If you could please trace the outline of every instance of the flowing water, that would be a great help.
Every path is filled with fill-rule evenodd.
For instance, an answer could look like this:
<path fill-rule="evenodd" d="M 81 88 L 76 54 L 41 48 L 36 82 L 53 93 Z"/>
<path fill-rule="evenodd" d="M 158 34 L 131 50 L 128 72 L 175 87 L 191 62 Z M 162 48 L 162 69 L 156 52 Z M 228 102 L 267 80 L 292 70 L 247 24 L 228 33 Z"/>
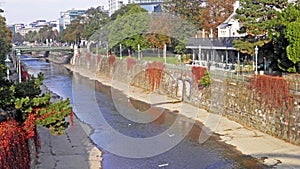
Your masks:
<path fill-rule="evenodd" d="M 180 115 L 176 112 L 172 112 L 158 108 L 153 108 L 147 115 L 159 114 L 158 118 L 152 122 L 146 123 L 138 123 L 128 119 L 118 112 L 116 107 L 114 106 L 115 100 L 112 99 L 111 88 L 100 83 L 89 79 L 78 74 L 69 71 L 62 66 L 48 63 L 37 60 L 24 61 L 27 66 L 30 73 L 35 74 L 42 72 L 45 76 L 44 84 L 51 90 L 64 98 L 70 98 L 72 102 L 77 117 L 82 121 L 90 125 L 93 129 L 93 133 L 91 136 L 92 141 L 104 152 L 103 169 L 154 169 L 158 168 L 183 169 L 221 169 L 244 168 L 262 168 L 257 161 L 249 157 L 242 155 L 231 146 L 220 141 L 218 136 L 215 135 L 202 144 L 197 141 L 203 126 L 201 124 L 189 122 L 190 120 Z M 116 131 L 130 138 L 146 138 L 158 135 L 172 126 L 176 121 L 177 132 L 184 131 L 187 127 L 191 131 L 174 147 L 152 157 L 138 158 L 130 158 L 130 156 L 124 157 L 117 153 L 119 150 L 126 149 L 133 145 L 128 145 L 126 141 L 118 141 L 111 138 L 112 131 Z M 122 92 L 114 90 L 114 96 L 119 98 L 120 102 L 125 99 L 133 105 L 137 109 L 141 111 L 149 109 L 151 106 L 142 102 L 128 98 Z M 112 148 L 107 151 L 108 145 L 116 145 Z M 176 137 L 170 133 L 168 140 Z M 157 148 L 155 144 L 151 145 L 153 149 Z M 126 104 L 124 104 L 124 109 L 127 109 Z"/>

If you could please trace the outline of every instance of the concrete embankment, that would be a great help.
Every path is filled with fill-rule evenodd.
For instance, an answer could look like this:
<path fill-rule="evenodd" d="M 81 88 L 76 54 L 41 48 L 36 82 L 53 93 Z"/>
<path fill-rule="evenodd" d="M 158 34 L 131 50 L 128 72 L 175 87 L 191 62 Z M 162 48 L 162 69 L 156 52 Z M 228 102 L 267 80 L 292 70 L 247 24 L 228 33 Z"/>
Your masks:
<path fill-rule="evenodd" d="M 89 137 L 93 132 L 91 128 L 86 124 L 82 123 L 75 115 L 73 119 L 74 123 L 74 127 L 72 130 L 71 126 L 67 129 L 64 135 L 60 136 L 55 136 L 50 133 L 47 129 L 42 127 L 38 127 L 38 133 L 40 137 L 41 147 L 38 156 L 38 162 L 37 169 L 97 169 L 101 168 L 102 157 L 102 153 L 92 142 Z M 42 86 L 42 92 L 50 92 L 52 96 L 52 102 L 57 101 L 62 98 L 56 94 L 50 91 L 44 86 Z"/>
<path fill-rule="evenodd" d="M 111 86 L 121 91 L 129 97 L 146 102 L 147 103 L 173 111 L 177 111 L 181 114 L 191 118 L 190 114 L 194 111 L 198 111 L 198 116 L 194 119 L 205 125 L 209 130 L 204 131 L 208 137 L 213 133 L 220 135 L 221 139 L 227 144 L 232 145 L 243 154 L 251 156 L 258 159 L 267 166 L 279 168 L 300 168 L 300 147 L 286 142 L 254 129 L 251 129 L 233 121 L 232 121 L 225 117 L 211 113 L 187 103 L 179 102 L 181 103 L 173 103 L 174 99 L 155 93 L 150 93 L 143 89 L 138 87 L 130 86 L 130 90 L 128 90 L 128 84 L 115 78 L 112 78 L 106 75 L 90 69 L 87 69 L 82 66 L 78 66 L 66 65 L 67 68 L 82 75 L 98 81 L 106 85 Z M 158 104 L 163 99 L 166 104 Z M 206 141 L 202 140 L 199 138 L 199 141 Z"/>

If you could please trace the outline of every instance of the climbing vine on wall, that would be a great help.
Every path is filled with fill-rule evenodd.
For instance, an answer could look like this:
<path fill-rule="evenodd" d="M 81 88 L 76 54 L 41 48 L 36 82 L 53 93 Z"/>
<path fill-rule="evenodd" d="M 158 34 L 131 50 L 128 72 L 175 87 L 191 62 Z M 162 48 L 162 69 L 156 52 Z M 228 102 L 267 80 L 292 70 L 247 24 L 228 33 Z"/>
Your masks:
<path fill-rule="evenodd" d="M 19 123 L 14 120 L 8 120 L 8 121 L 0 123 L 0 138 L 1 136 L 0 143 L 0 168 L 3 169 L 11 169 L 15 168 L 22 169 L 28 169 L 30 168 L 29 163 L 29 151 L 27 141 L 22 135 L 23 131 L 21 127 L 20 128 Z"/>
<path fill-rule="evenodd" d="M 151 85 L 151 90 L 153 91 L 157 88 L 159 88 L 162 77 L 162 74 L 165 68 L 165 65 L 161 62 L 155 62 L 151 63 L 148 63 L 148 67 L 146 71 L 146 75 L 148 78 Z"/>
<path fill-rule="evenodd" d="M 134 59 L 130 57 L 130 58 L 127 59 L 127 71 L 130 71 L 136 63 L 136 61 Z"/>
<path fill-rule="evenodd" d="M 110 66 L 114 64 L 115 60 L 116 59 L 114 55 L 110 55 L 108 59 L 109 64 Z"/>
<path fill-rule="evenodd" d="M 258 98 L 260 103 L 264 103 L 267 107 L 268 108 L 277 108 L 275 109 L 283 108 L 288 112 L 292 110 L 294 106 L 294 97 L 290 94 L 289 85 L 287 81 L 283 77 L 262 75 L 257 75 L 249 79 L 250 85 L 250 89 L 255 90 L 255 97 Z"/>
<path fill-rule="evenodd" d="M 98 54 L 97 57 L 97 63 L 99 64 L 101 60 L 101 54 Z"/>
<path fill-rule="evenodd" d="M 203 78 L 205 75 L 207 71 L 207 68 L 197 66 L 193 66 L 192 68 L 192 72 L 194 81 L 195 84 L 199 84 L 199 80 Z"/>
<path fill-rule="evenodd" d="M 86 61 L 89 62 L 91 61 L 91 53 L 89 51 L 86 55 Z"/>

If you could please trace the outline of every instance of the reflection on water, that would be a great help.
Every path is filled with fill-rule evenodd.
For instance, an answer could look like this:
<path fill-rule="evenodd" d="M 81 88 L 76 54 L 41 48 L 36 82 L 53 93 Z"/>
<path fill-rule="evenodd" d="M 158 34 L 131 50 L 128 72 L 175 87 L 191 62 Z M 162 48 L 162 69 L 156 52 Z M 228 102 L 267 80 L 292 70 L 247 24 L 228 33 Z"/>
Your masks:
<path fill-rule="evenodd" d="M 235 151 L 233 147 L 220 142 L 218 136 L 215 135 L 202 144 L 198 144 L 198 139 L 203 127 L 200 123 L 195 124 L 191 122 L 186 118 L 178 114 L 178 112 L 172 112 L 158 108 L 154 108 L 140 101 L 129 98 L 118 91 L 114 91 L 114 95 L 117 93 L 119 101 L 117 109 L 115 106 L 111 94 L 111 88 L 98 82 L 92 81 L 75 73 L 70 72 L 61 66 L 38 61 L 25 61 L 31 73 L 36 74 L 41 71 L 45 74 L 45 85 L 55 92 L 65 98 L 68 97 L 73 101 L 75 113 L 82 121 L 90 125 L 95 130 L 90 139 L 102 149 L 104 143 L 114 141 L 109 139 L 106 126 L 100 123 L 101 119 L 100 115 L 102 115 L 106 122 L 115 130 L 127 136 L 137 138 L 146 138 L 158 135 L 168 129 L 176 122 L 176 128 L 168 134 L 171 139 L 183 134 L 186 128 L 191 128 L 190 132 L 184 138 L 178 145 L 168 151 L 153 157 L 140 159 L 134 158 L 127 158 L 118 156 L 104 150 L 103 161 L 103 168 L 106 169 L 153 169 L 157 168 L 184 169 L 216 169 L 249 168 L 260 168 L 256 161 L 240 154 L 239 152 Z M 121 113 L 117 111 L 121 107 L 125 110 L 134 109 L 133 115 L 139 116 L 141 112 L 145 119 L 154 119 L 150 123 L 140 123 L 129 120 Z M 120 143 L 120 147 L 125 147 L 128 145 Z M 91 103 L 96 102 L 96 107 Z M 181 119 L 177 123 L 176 119 Z M 92 93 L 94 96 L 87 95 Z"/>

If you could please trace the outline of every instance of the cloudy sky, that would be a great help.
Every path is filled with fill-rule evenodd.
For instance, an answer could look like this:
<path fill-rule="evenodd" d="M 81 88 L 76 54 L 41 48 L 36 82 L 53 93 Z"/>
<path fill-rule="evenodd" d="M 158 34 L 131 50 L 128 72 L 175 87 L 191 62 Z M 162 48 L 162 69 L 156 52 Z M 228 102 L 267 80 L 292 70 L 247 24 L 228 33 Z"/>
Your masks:
<path fill-rule="evenodd" d="M 0 6 L 5 12 L 2 16 L 6 17 L 7 23 L 8 24 L 24 23 L 26 24 L 39 19 L 46 19 L 47 21 L 59 19 L 61 11 L 65 11 L 73 8 L 76 9 L 87 9 L 91 7 L 103 6 L 104 5 L 107 9 L 108 0 L 0 0 Z"/>

